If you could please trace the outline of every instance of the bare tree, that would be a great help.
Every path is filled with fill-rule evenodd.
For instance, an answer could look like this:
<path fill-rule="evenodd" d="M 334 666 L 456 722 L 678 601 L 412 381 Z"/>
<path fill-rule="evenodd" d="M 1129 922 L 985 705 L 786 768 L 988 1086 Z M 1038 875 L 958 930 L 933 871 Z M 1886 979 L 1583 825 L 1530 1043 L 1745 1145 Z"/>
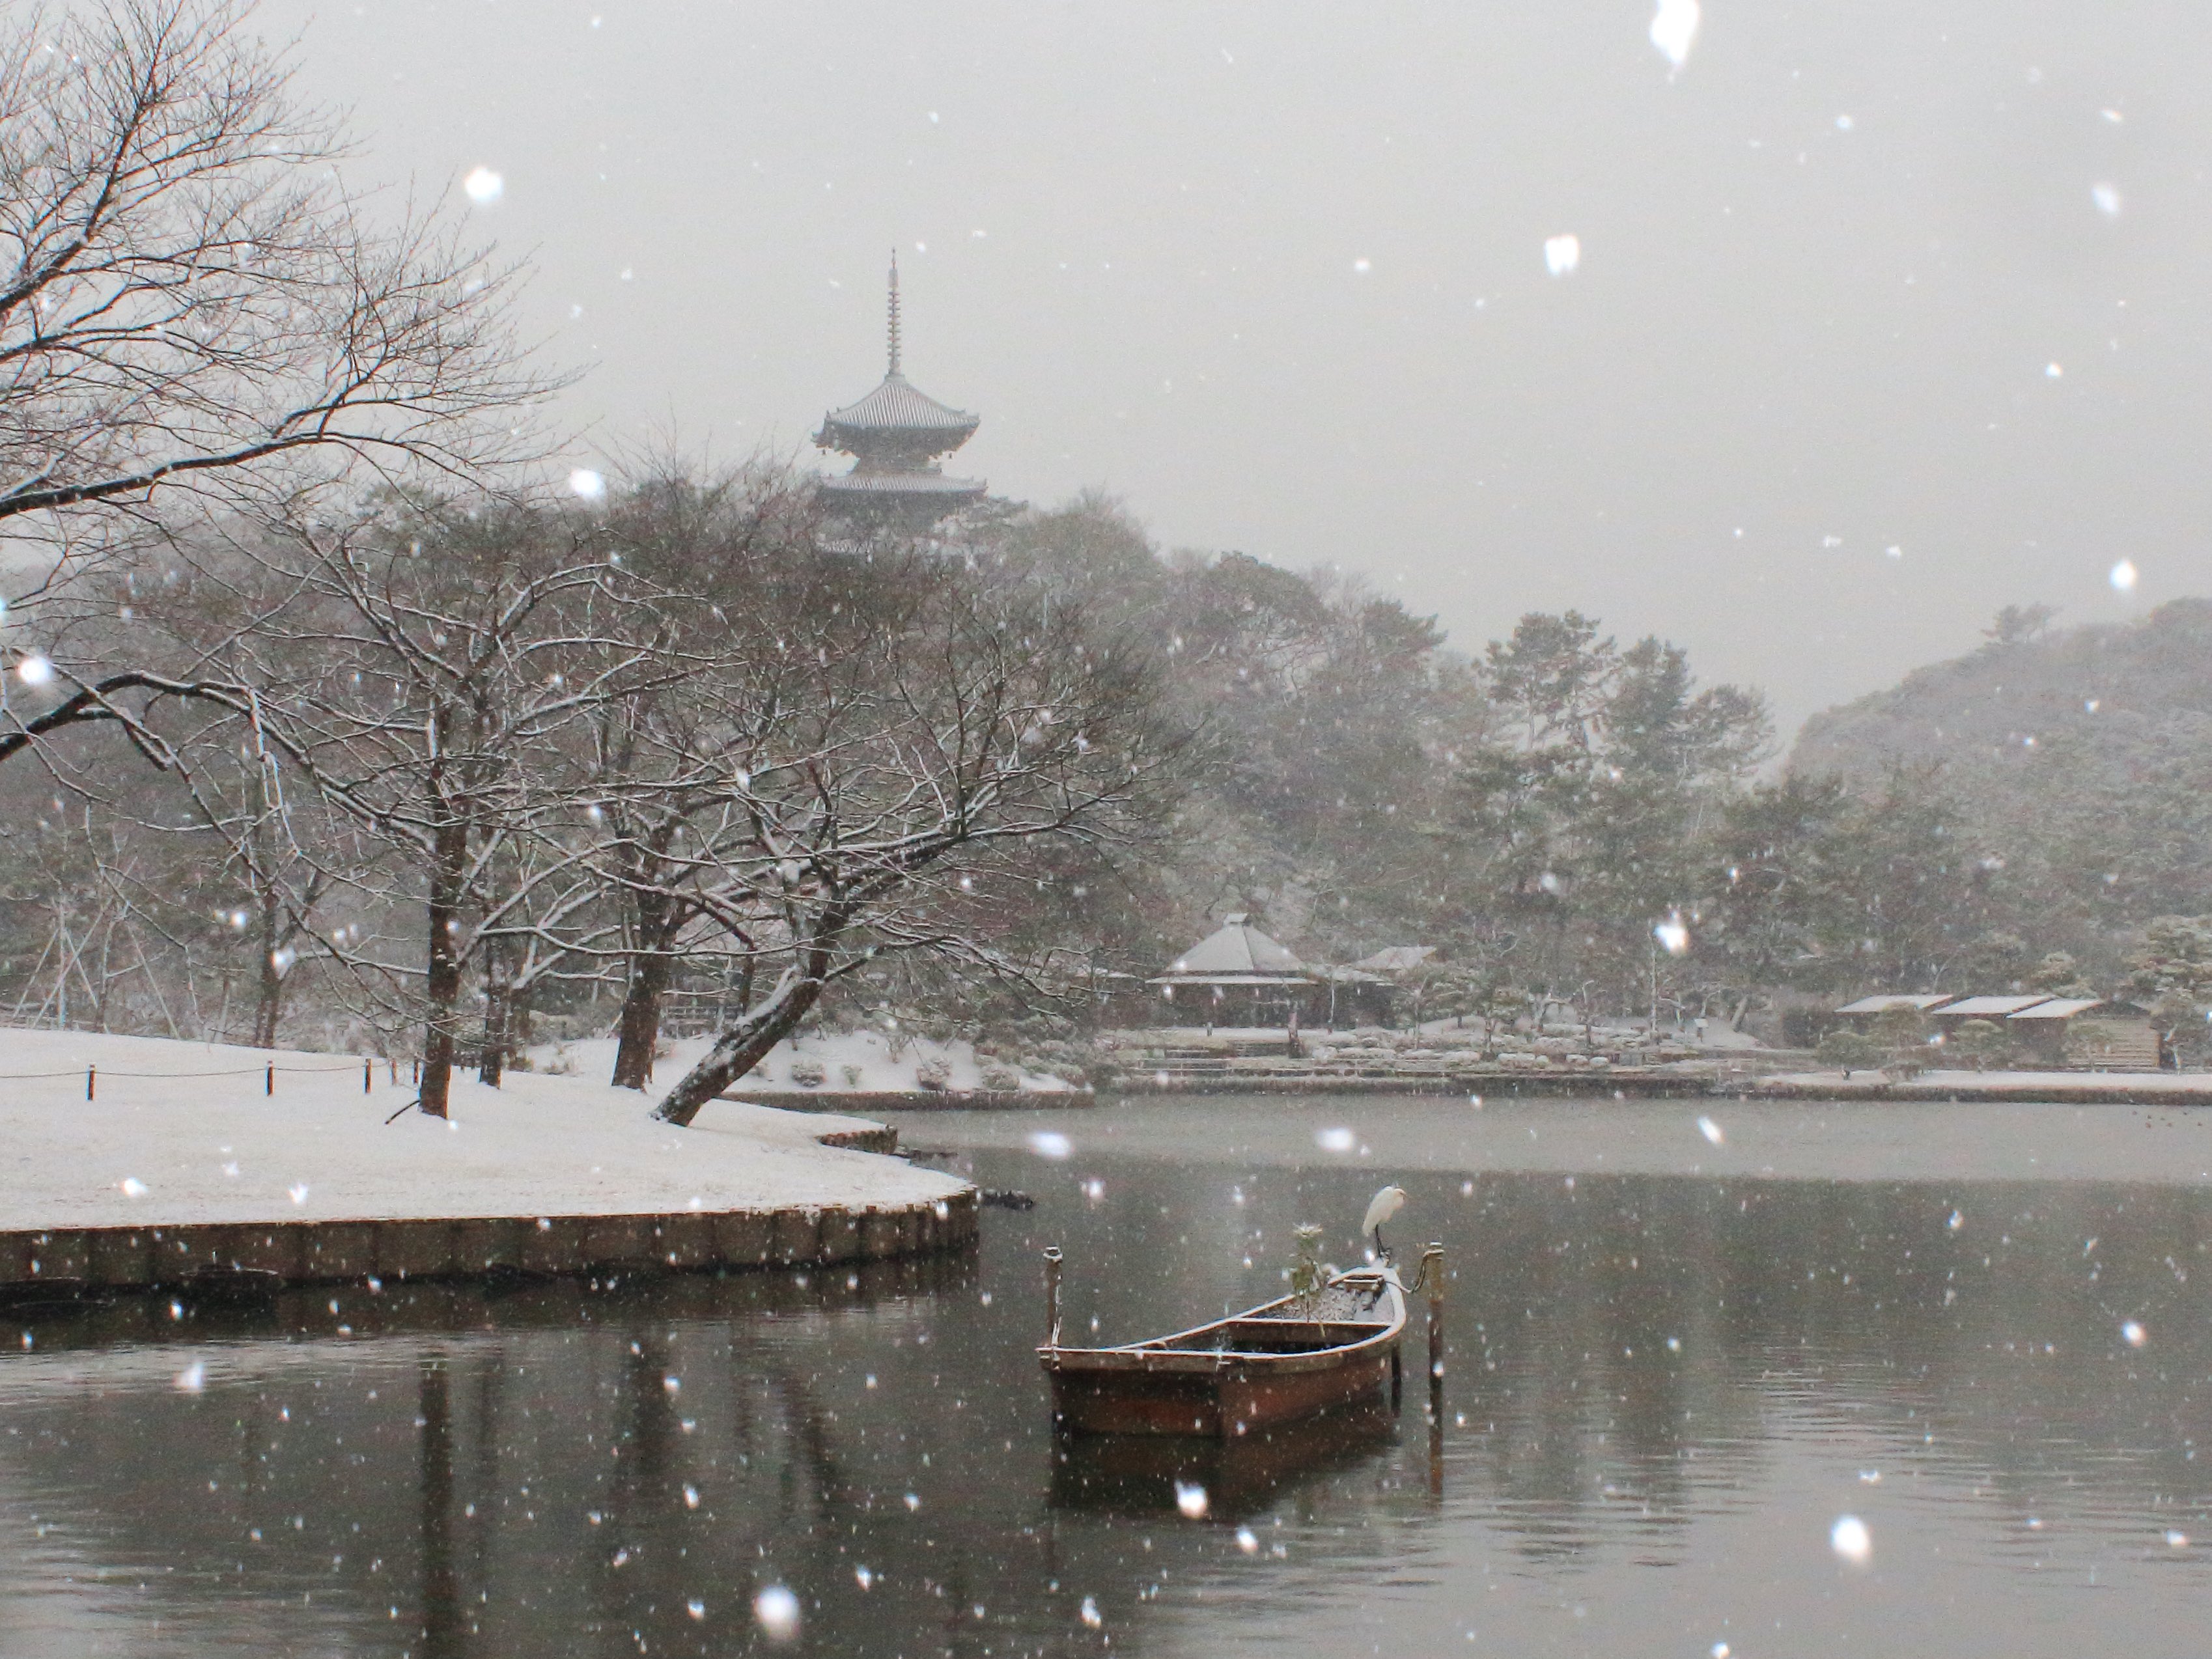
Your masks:
<path fill-rule="evenodd" d="M 710 805 L 702 805 L 681 851 L 702 874 L 685 895 L 775 977 L 770 989 L 725 1024 L 705 1056 L 665 1097 L 655 1115 L 684 1125 L 793 1030 L 828 988 L 886 951 L 918 951 L 978 969 L 1011 971 L 975 911 L 980 890 L 1017 868 L 1030 849 L 1072 842 L 1098 848 L 1139 841 L 1163 817 L 1186 746 L 1161 709 L 1153 662 L 1135 640 L 1092 632 L 1082 614 L 1000 564 L 934 556 L 862 557 L 822 554 L 808 585 L 793 584 L 746 622 L 714 677 L 687 686 L 696 706 L 711 708 L 723 735 Z M 702 750 L 665 770 L 700 788 Z"/>
<path fill-rule="evenodd" d="M 393 501 L 373 515 L 294 526 L 291 534 L 240 544 L 237 609 L 257 615 L 256 625 L 223 641 L 219 659 L 237 684 L 264 687 L 240 720 L 308 778 L 331 808 L 378 837 L 391 854 L 388 874 L 374 877 L 356 865 L 331 873 L 356 887 L 389 881 L 384 898 L 421 905 L 425 945 L 419 966 L 383 958 L 355 963 L 414 986 L 423 1025 L 421 1109 L 444 1115 L 451 1073 L 466 1032 L 460 1006 L 469 964 L 487 942 L 496 943 L 495 1045 L 502 1054 L 515 945 L 550 933 L 542 912 L 566 905 L 589 849 L 565 849 L 553 826 L 574 826 L 587 814 L 561 751 L 571 727 L 648 672 L 667 670 L 633 634 L 652 639 L 656 613 L 646 585 L 600 550 L 588 516 L 497 501 Z"/>
<path fill-rule="evenodd" d="M 380 227 L 338 178 L 347 143 L 335 119 L 293 99 L 290 62 L 254 35 L 252 7 L 228 0 L 111 0 L 83 12 L 22 11 L 0 28 L 0 538 L 40 552 L 27 586 L 9 597 L 18 615 L 54 599 L 170 501 L 231 504 L 247 489 L 285 494 L 357 469 L 422 468 L 464 475 L 511 447 L 517 412 L 556 384 L 522 368 L 509 325 L 517 272 L 464 242 L 444 216 L 409 209 Z M 21 678 L 52 685 L 52 702 L 20 714 L 0 690 L 0 762 L 67 725 L 116 722 L 157 763 L 175 758 L 144 716 L 148 704 L 176 698 L 239 699 L 239 687 L 196 672 L 57 657 Z"/>

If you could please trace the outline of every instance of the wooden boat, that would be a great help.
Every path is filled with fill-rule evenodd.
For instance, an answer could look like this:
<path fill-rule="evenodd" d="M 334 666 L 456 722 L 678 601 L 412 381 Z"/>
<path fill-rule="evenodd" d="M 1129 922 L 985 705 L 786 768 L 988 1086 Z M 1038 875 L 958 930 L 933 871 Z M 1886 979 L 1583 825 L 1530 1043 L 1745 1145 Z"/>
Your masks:
<path fill-rule="evenodd" d="M 1202 1436 L 1232 1440 L 1335 1407 L 1376 1398 L 1387 1388 L 1395 1405 L 1406 1310 L 1404 1293 L 1393 1272 L 1375 1267 L 1340 1273 L 1316 1290 L 1285 1297 L 1189 1330 L 1119 1347 L 1071 1348 L 1058 1344 L 1057 1252 L 1048 1252 L 1049 1338 L 1038 1354 L 1051 1382 L 1056 1425 L 1086 1432 Z"/>

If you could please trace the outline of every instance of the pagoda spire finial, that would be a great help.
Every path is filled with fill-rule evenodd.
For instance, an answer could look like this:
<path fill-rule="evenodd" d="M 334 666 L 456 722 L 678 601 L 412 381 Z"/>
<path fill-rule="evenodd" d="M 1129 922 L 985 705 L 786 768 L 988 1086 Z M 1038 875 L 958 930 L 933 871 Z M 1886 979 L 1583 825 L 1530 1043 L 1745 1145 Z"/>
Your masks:
<path fill-rule="evenodd" d="M 888 343 L 889 374 L 896 377 L 901 374 L 901 335 L 899 287 L 896 251 L 895 247 L 891 252 L 888 289 Z"/>

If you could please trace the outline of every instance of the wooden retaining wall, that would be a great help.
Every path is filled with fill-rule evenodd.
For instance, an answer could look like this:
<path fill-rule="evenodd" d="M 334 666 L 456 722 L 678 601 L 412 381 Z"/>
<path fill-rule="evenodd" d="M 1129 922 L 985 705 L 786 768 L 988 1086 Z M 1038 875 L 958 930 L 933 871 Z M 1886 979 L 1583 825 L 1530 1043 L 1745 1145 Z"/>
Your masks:
<path fill-rule="evenodd" d="M 16 1296 L 51 1285 L 70 1289 L 215 1286 L 245 1277 L 305 1283 L 452 1278 L 502 1273 L 560 1276 L 732 1267 L 793 1267 L 885 1260 L 968 1249 L 977 1237 L 977 1194 L 969 1188 L 942 1200 L 905 1206 L 636 1215 L 359 1220 L 0 1231 L 0 1297 Z"/>
<path fill-rule="evenodd" d="M 1271 1077 L 1265 1074 L 1204 1073 L 1162 1080 L 1134 1073 L 1108 1086 L 1103 1092 L 1115 1096 L 1270 1095 L 1480 1096 L 1495 1098 L 1563 1097 L 1579 1098 L 1627 1097 L 1689 1097 L 1712 1095 L 1720 1086 L 1713 1077 L 1698 1074 L 1638 1073 L 1608 1069 L 1384 1076 Z"/>

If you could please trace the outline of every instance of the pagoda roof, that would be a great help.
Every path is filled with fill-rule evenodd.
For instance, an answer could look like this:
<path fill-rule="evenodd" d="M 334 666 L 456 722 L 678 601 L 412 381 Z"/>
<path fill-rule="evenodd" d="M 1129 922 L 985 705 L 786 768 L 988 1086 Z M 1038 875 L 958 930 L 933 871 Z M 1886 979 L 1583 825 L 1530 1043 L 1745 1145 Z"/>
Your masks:
<path fill-rule="evenodd" d="M 980 416 L 945 405 L 916 388 L 897 370 L 891 371 L 877 387 L 859 400 L 827 414 L 824 424 L 825 434 L 840 428 L 860 432 L 904 432 L 970 434 L 980 424 Z"/>
<path fill-rule="evenodd" d="M 891 496 L 909 495 L 969 496 L 981 495 L 988 487 L 982 481 L 952 477 L 934 472 L 849 472 L 823 478 L 820 488 L 830 493 Z"/>

